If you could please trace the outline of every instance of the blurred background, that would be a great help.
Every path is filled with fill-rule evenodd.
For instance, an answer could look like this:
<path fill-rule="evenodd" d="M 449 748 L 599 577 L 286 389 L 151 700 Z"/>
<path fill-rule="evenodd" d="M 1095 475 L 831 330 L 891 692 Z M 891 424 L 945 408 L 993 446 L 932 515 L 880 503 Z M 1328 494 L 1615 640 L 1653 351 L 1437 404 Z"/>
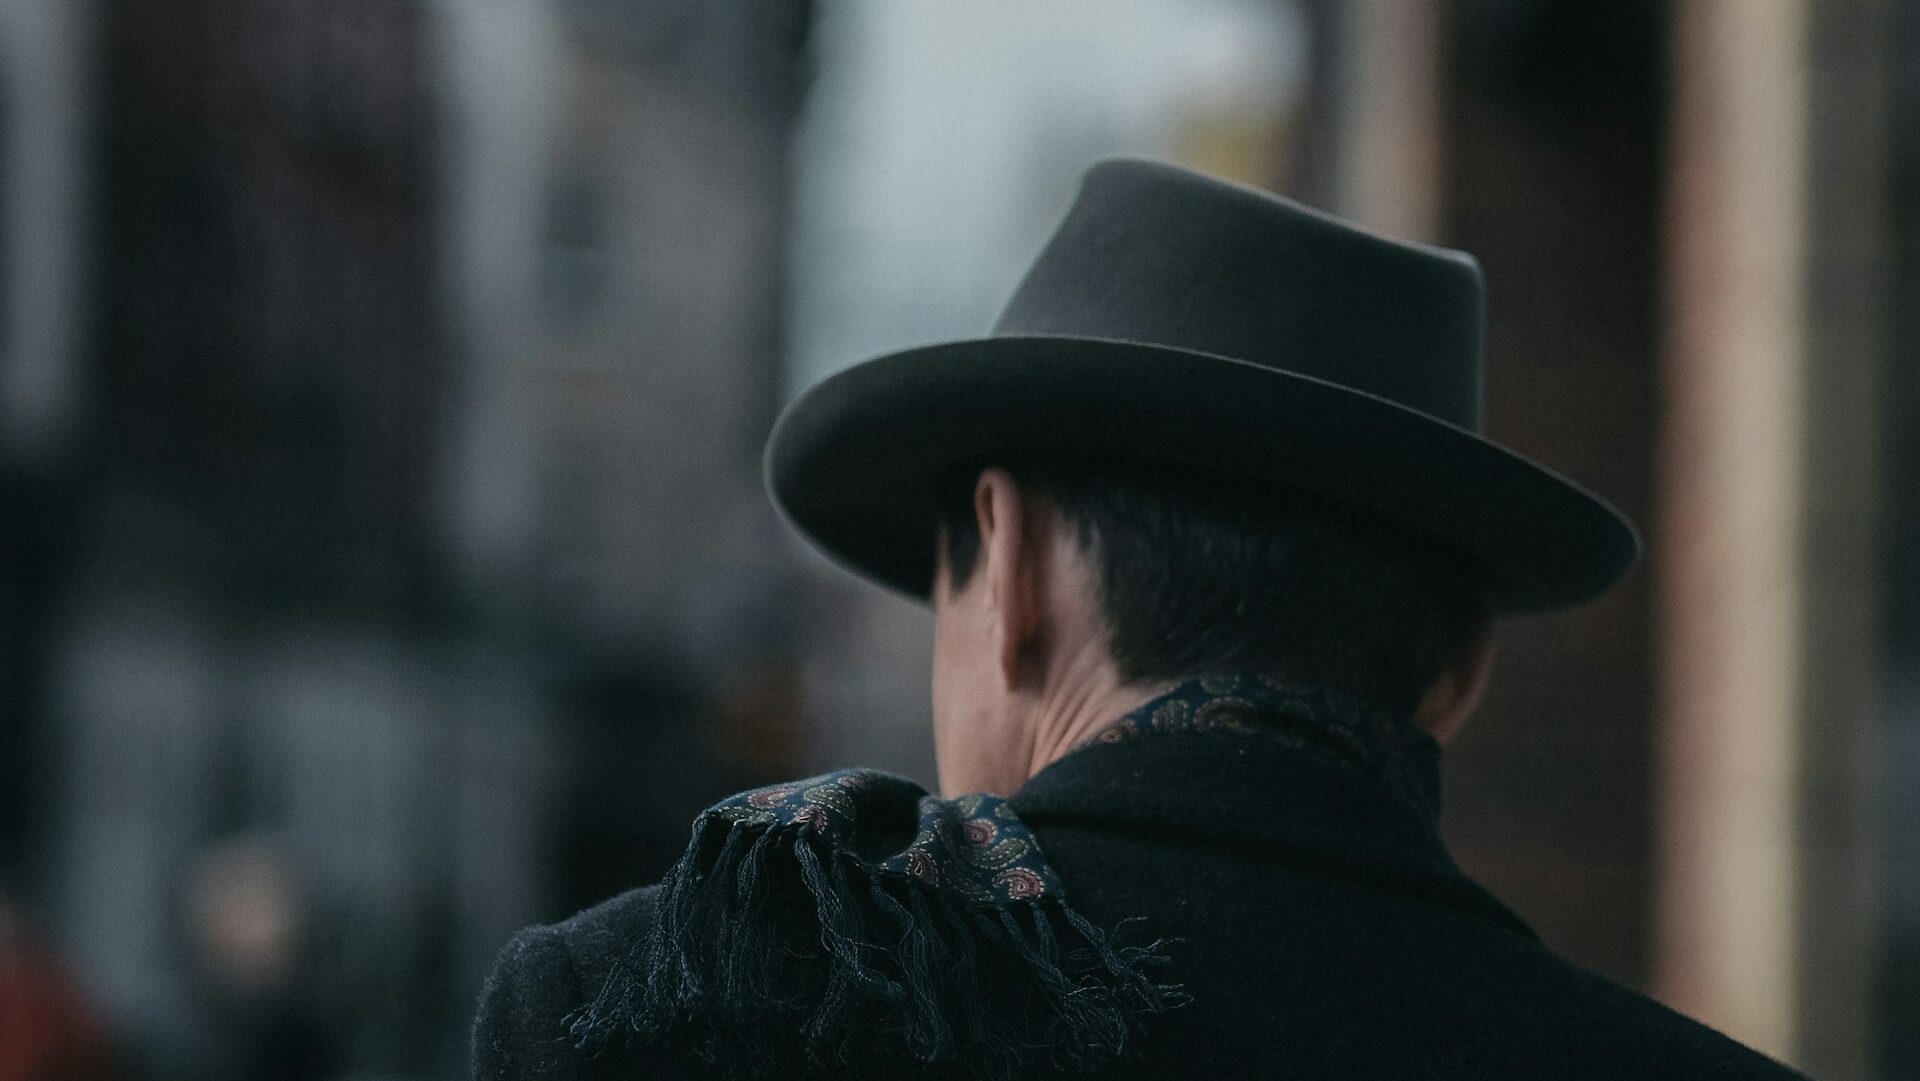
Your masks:
<path fill-rule="evenodd" d="M 925 612 L 830 568 L 785 533 L 759 490 L 758 450 L 779 405 L 821 374 L 892 347 L 983 332 L 1094 158 L 1119 153 L 1164 157 L 1274 188 L 1400 236 L 1472 249 L 1490 277 L 1490 431 L 1612 498 L 1644 525 L 1650 557 L 1621 590 L 1588 609 L 1509 625 L 1491 702 L 1450 755 L 1446 830 L 1460 860 L 1567 954 L 1826 1078 L 1920 1079 L 1920 117 L 1920 0 L 251 0 L 0 0 L 0 1078 L 447 1079 L 462 1077 L 474 993 L 505 938 L 658 875 L 701 806 L 739 787 L 855 762 L 931 779 Z"/>

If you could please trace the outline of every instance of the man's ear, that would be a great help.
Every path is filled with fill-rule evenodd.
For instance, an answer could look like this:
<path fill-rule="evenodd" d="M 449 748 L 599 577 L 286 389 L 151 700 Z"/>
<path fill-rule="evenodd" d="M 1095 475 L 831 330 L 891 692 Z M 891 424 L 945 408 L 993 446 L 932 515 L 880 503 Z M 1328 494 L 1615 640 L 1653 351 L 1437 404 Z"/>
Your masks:
<path fill-rule="evenodd" d="M 1035 524 L 1016 482 L 1004 469 L 990 468 L 983 470 L 975 486 L 974 503 L 980 538 L 980 572 L 986 576 L 986 599 L 993 638 L 1003 676 L 1009 687 L 1019 687 L 1029 680 L 1032 647 L 1040 636 L 1042 621 L 1038 549 L 1031 534 Z"/>
<path fill-rule="evenodd" d="M 1488 686 L 1496 652 L 1492 620 L 1484 617 L 1467 642 L 1454 655 L 1426 692 L 1415 713 L 1414 722 L 1444 745 L 1450 742 L 1480 705 Z"/>

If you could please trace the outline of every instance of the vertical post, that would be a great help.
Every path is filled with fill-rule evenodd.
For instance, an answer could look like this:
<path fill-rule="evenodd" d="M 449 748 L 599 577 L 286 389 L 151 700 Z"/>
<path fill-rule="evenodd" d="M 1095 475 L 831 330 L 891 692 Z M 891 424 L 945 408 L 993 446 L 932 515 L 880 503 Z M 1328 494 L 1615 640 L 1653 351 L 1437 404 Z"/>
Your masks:
<path fill-rule="evenodd" d="M 1403 240 L 1435 240 L 1440 228 L 1440 13 L 1435 0 L 1395 0 L 1386 4 L 1354 4 L 1339 9 L 1346 22 L 1346 61 L 1340 70 L 1340 106 L 1342 117 L 1334 191 L 1341 214 Z"/>
<path fill-rule="evenodd" d="M 50 5 L 26 0 L 0 2 L 0 455 L 39 465 L 59 453 L 74 424 L 81 388 L 79 378 L 86 242 L 86 165 L 90 101 L 87 38 L 93 26 L 92 5 L 74 0 Z"/>
<path fill-rule="evenodd" d="M 534 0 L 482 4 L 435 0 L 438 79 L 445 106 L 439 121 L 447 132 L 438 169 L 444 186 L 441 271 L 457 349 L 465 358 L 466 370 L 457 374 L 460 392 L 446 438 L 445 518 L 451 525 L 447 539 L 461 568 L 499 603 L 503 619 L 522 620 L 532 602 L 528 566 L 536 546 L 537 480 L 530 474 L 536 438 L 526 406 L 523 367 L 535 349 L 541 216 L 547 194 L 546 160 L 558 33 L 547 4 Z"/>
<path fill-rule="evenodd" d="M 1871 401 L 1878 280 L 1872 273 L 1873 107 L 1837 66 L 1871 71 L 1869 39 L 1829 33 L 1869 13 L 1870 2 L 1815 7 L 1810 1 L 1679 0 L 1675 24 L 1667 402 L 1656 557 L 1660 570 L 1662 815 L 1656 989 L 1668 1002 L 1768 1052 L 1831 1078 L 1866 1074 L 1866 892 L 1857 881 L 1866 866 L 1867 787 L 1855 761 L 1870 710 L 1872 433 Z M 1861 261 L 1846 277 L 1846 303 L 1830 304 L 1841 259 Z"/>
<path fill-rule="evenodd" d="M 1439 77 L 1440 19 L 1436 0 L 1406 0 L 1394 3 L 1359 3 L 1325 13 L 1342 21 L 1336 107 L 1341 114 L 1334 164 L 1336 211 L 1388 235 L 1413 241 L 1435 241 L 1439 227 L 1441 82 Z"/>
<path fill-rule="evenodd" d="M 1763 4 L 1685 0 L 1676 8 L 1672 150 L 1669 380 L 1659 532 L 1654 541 L 1661 574 L 1662 823 L 1657 990 L 1668 1002 L 1770 1053 L 1784 1057 L 1795 1045 L 1795 790 L 1794 731 L 1802 681 L 1794 636 L 1801 619 L 1798 371 L 1804 363 L 1801 283 L 1804 188 L 1805 3 L 1800 0 Z"/>

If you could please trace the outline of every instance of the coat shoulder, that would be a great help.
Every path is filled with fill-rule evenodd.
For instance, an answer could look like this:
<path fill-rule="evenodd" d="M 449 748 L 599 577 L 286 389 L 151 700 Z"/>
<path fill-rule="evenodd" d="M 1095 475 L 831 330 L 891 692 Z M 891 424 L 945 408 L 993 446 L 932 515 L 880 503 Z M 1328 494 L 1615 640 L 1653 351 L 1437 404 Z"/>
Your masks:
<path fill-rule="evenodd" d="M 1571 1070 L 1585 1070 L 1580 1076 L 1661 1076 L 1713 1078 L 1732 1081 L 1808 1081 L 1803 1074 L 1639 992 L 1555 955 L 1549 955 L 1564 992 L 1555 995 L 1545 982 L 1533 990 L 1530 1025 L 1513 1025 L 1516 1031 L 1531 1030 L 1531 1036 L 1544 1045 L 1537 1049 L 1541 1062 L 1557 1056 Z"/>
<path fill-rule="evenodd" d="M 472 1076 L 478 1081 L 570 1081 L 597 1077 L 598 1059 L 579 1050 L 570 1029 L 572 1015 L 595 996 L 621 958 L 650 921 L 657 886 L 627 892 L 561 922 L 523 929 L 501 950 L 482 990 L 472 1036 Z"/>

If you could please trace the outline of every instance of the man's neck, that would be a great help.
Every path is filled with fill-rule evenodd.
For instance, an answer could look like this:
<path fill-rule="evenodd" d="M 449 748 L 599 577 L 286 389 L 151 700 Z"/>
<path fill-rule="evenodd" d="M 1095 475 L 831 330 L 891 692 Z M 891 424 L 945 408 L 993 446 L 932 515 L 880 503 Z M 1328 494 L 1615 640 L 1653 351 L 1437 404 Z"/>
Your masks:
<path fill-rule="evenodd" d="M 1029 778 L 1089 740 L 1120 717 L 1169 689 L 1173 684 L 1162 681 L 1141 683 L 1125 681 L 1109 656 L 1104 642 L 1095 642 L 1060 666 L 1031 714 L 1031 758 L 1027 774 Z"/>

